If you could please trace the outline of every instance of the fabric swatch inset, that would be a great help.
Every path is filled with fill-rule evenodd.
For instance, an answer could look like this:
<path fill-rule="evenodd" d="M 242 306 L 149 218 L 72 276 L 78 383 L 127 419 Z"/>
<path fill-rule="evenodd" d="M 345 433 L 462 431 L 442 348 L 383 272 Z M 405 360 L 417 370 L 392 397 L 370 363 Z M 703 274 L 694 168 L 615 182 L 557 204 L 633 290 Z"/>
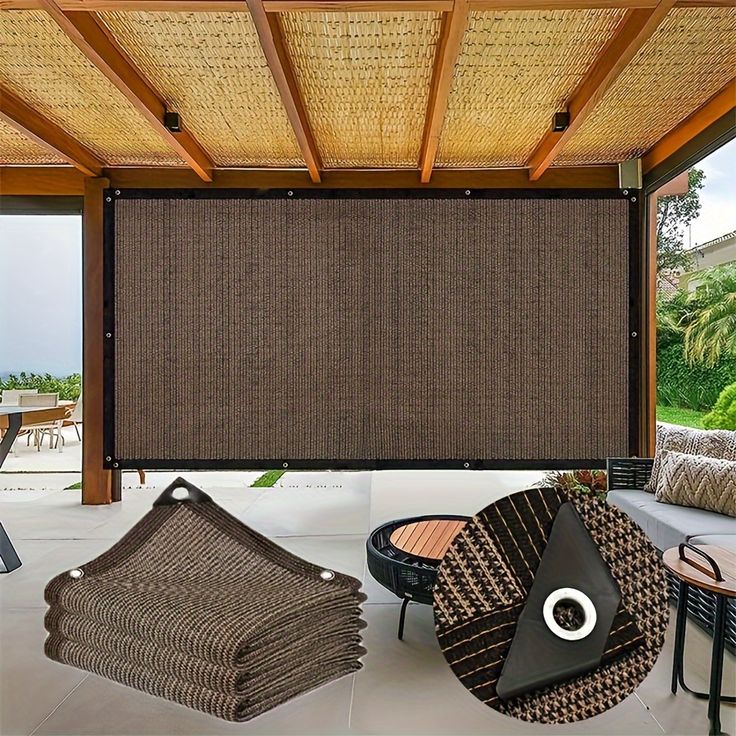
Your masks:
<path fill-rule="evenodd" d="M 436 633 L 445 657 L 458 678 L 473 695 L 500 712 L 528 721 L 553 724 L 577 721 L 602 713 L 630 694 L 651 669 L 663 645 L 668 618 L 668 608 L 664 572 L 656 552 L 642 531 L 624 514 L 593 497 L 552 488 L 535 488 L 502 499 L 478 513 L 457 537 L 440 565 L 434 596 Z M 578 666 L 569 663 L 559 669 L 558 679 L 528 673 L 519 687 L 496 689 L 518 628 L 525 637 L 530 628 L 518 626 L 538 574 L 549 574 L 540 568 L 559 511 L 567 507 L 575 512 L 620 594 L 613 617 L 606 620 L 599 653 L 588 657 L 587 664 Z M 570 554 L 570 581 L 577 581 L 586 599 L 601 596 L 590 582 L 590 570 L 584 568 L 596 564 L 591 554 Z M 514 584 L 500 579 L 492 601 L 488 595 L 488 585 L 479 585 L 493 569 L 513 572 Z M 574 630 L 579 623 L 567 618 L 571 611 L 562 611 L 558 627 Z M 585 645 L 585 640 L 568 642 L 571 652 Z M 563 571 L 555 579 L 561 586 L 566 577 Z M 544 626 L 539 610 L 535 625 Z M 485 595 L 478 596 L 478 588 L 485 588 Z M 594 617 L 592 632 L 598 628 Z"/>

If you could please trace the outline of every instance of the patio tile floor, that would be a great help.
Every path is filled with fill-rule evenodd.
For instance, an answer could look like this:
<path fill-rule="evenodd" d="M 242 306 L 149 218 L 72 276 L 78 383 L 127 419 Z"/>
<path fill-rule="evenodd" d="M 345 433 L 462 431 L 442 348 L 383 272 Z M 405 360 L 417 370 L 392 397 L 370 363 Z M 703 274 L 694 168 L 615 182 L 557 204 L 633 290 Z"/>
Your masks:
<path fill-rule="evenodd" d="M 551 729 L 506 718 L 483 706 L 458 683 L 445 663 L 434 637 L 430 606 L 409 606 L 404 642 L 396 640 L 398 601 L 369 577 L 365 561 L 365 538 L 372 527 L 392 518 L 443 511 L 470 515 L 500 496 L 530 486 L 540 474 L 515 472 L 388 471 L 380 473 L 290 473 L 272 490 L 246 487 L 258 473 L 185 473 L 232 513 L 295 553 L 361 578 L 367 591 L 364 669 L 286 704 L 247 724 L 230 724 L 47 660 L 43 654 L 43 587 L 53 575 L 102 553 L 147 511 L 158 492 L 175 474 L 149 474 L 146 489 L 138 489 L 135 474 L 124 475 L 124 502 L 104 507 L 81 507 L 78 491 L 0 491 L 0 517 L 25 563 L 18 571 L 0 578 L 0 733 L 5 735 L 68 734 L 416 734 L 459 736 L 463 734 L 704 734 L 707 730 L 706 705 L 685 694 L 669 695 L 672 625 L 662 657 L 635 695 L 607 713 L 585 722 Z M 710 640 L 695 626 L 688 627 L 687 673 L 693 687 L 706 688 Z M 725 733 L 736 734 L 736 708 L 724 706 L 721 716 Z M 736 682 L 735 658 L 727 656 L 724 683 Z M 0 488 L 14 487 L 12 478 L 3 473 Z"/>

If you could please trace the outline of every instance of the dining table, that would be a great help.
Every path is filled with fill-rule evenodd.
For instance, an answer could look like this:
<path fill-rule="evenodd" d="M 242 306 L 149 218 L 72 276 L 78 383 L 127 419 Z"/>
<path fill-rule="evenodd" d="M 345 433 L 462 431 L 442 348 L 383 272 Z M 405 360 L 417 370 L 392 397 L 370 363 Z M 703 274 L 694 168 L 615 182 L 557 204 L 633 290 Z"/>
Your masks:
<path fill-rule="evenodd" d="M 9 454 L 21 428 L 25 426 L 63 420 L 69 415 L 75 403 L 71 401 L 59 401 L 57 405 L 40 407 L 34 406 L 4 405 L 0 402 L 0 429 L 2 436 L 0 443 L 0 469 Z M 21 561 L 9 537 L 0 522 L 0 573 L 9 573 L 21 566 Z"/>

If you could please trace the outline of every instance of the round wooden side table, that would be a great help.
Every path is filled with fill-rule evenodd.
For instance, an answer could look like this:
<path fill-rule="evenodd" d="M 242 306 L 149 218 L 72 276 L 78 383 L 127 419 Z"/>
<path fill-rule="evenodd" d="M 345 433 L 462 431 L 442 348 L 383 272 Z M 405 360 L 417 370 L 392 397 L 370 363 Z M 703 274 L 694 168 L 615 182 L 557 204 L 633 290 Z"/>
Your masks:
<path fill-rule="evenodd" d="M 433 600 L 433 590 L 438 568 L 445 553 L 456 535 L 468 521 L 469 517 L 453 515 L 428 515 L 397 520 L 386 523 L 371 532 L 366 544 L 368 569 L 376 580 L 402 600 L 399 618 L 398 638 L 402 640 L 407 606 L 411 601 L 431 605 Z"/>
<path fill-rule="evenodd" d="M 664 551 L 663 564 L 679 579 L 679 591 L 671 688 L 674 695 L 677 691 L 678 684 L 686 691 L 699 698 L 708 700 L 709 733 L 713 736 L 721 735 L 720 712 L 721 701 L 736 702 L 736 698 L 721 695 L 725 638 L 727 599 L 736 597 L 736 553 L 716 546 L 683 544 Z M 694 692 L 685 684 L 683 663 L 689 587 L 692 586 L 715 593 L 716 602 L 709 693 Z"/>

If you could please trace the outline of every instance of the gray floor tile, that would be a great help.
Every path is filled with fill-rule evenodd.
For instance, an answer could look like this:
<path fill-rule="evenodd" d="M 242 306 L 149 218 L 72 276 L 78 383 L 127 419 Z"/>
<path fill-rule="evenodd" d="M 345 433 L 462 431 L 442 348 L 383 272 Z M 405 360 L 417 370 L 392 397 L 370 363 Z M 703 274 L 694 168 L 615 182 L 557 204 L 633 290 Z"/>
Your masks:
<path fill-rule="evenodd" d="M 663 651 L 651 672 L 636 692 L 668 734 L 704 734 L 708 732 L 707 703 L 681 690 L 675 696 L 671 692 L 671 679 L 675 614 L 672 608 L 668 633 Z M 685 679 L 688 686 L 696 690 L 707 692 L 709 687 L 710 660 L 712 639 L 690 621 L 688 625 L 685 649 Z M 724 661 L 723 694 L 736 694 L 736 657 L 727 652 Z M 723 704 L 721 710 L 722 731 L 732 736 L 736 733 L 736 705 Z"/>
<path fill-rule="evenodd" d="M 5 609 L 0 620 L 0 732 L 5 736 L 28 736 L 72 690 L 88 676 L 85 672 L 62 666 L 47 659 L 42 651 L 46 633 L 43 627 L 43 610 L 9 610 Z"/>
<path fill-rule="evenodd" d="M 300 536 L 367 535 L 369 529 L 370 473 L 333 473 L 323 474 L 326 479 L 319 484 L 308 479 L 312 474 L 293 473 L 288 486 L 271 489 L 269 493 L 264 493 L 239 517 L 243 521 L 269 537 Z"/>
<path fill-rule="evenodd" d="M 91 674 L 53 713 L 39 728 L 34 736 L 97 736 L 101 734 L 127 736 L 213 735 L 234 733 L 266 736 L 291 733 L 309 735 L 345 734 L 347 730 L 353 675 L 347 676 L 293 700 L 247 723 L 230 723 L 162 699 L 156 698 Z"/>

